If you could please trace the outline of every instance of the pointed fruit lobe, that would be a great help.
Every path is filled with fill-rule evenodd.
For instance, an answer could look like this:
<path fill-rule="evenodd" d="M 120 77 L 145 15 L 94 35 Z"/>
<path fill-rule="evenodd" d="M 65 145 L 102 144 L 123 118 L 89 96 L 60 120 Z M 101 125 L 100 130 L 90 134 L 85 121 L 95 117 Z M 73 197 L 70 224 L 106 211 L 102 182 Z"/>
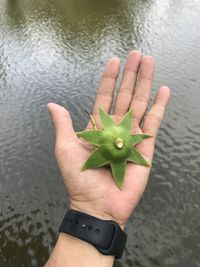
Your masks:
<path fill-rule="evenodd" d="M 99 109 L 99 114 L 102 125 L 103 130 L 88 130 L 76 133 L 78 137 L 83 139 L 95 146 L 95 149 L 84 164 L 81 170 L 93 169 L 97 168 L 102 167 L 109 164 L 111 166 L 112 174 L 116 183 L 119 188 L 122 188 L 123 182 L 124 180 L 127 161 L 133 162 L 135 164 L 150 167 L 151 165 L 136 149 L 134 146 L 144 140 L 144 139 L 153 137 L 147 134 L 141 134 L 131 135 L 132 119 L 132 110 L 128 111 L 121 120 L 119 124 L 116 124 L 113 120 L 111 116 L 100 108 Z"/>

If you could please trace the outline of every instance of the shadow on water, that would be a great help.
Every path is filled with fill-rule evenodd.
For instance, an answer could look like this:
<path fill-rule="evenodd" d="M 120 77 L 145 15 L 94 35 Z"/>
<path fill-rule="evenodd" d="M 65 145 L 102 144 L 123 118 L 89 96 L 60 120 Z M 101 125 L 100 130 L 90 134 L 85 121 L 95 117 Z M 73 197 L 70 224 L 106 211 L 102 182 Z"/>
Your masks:
<path fill-rule="evenodd" d="M 4 6 L 3 10 L 6 22 L 10 27 L 17 28 L 28 28 L 36 26 L 35 30 L 37 31 L 44 27 L 44 31 L 49 31 L 47 32 L 56 31 L 56 36 L 63 44 L 71 48 L 76 48 L 76 52 L 85 53 L 94 48 L 97 53 L 105 44 L 106 39 L 111 41 L 115 46 L 116 39 L 122 46 L 122 50 L 130 45 L 136 48 L 141 46 L 142 42 L 146 43 L 146 38 L 144 34 L 145 29 L 141 30 L 142 27 L 146 28 L 145 22 L 146 24 L 147 11 L 150 10 L 154 2 L 152 1 L 128 1 L 112 0 L 108 2 L 106 0 L 94 2 L 90 0 L 85 1 L 77 0 L 70 0 L 66 1 L 62 0 L 58 1 L 33 1 L 12 0 L 8 1 L 4 1 Z M 30 32 L 26 29 L 26 35 Z M 130 50 L 127 47 L 127 52 Z"/>
<path fill-rule="evenodd" d="M 11 1 L 4 1 L 3 10 L 4 16 L 8 16 L 13 23 L 13 27 L 21 24 L 21 17 L 28 19 L 29 15 L 33 19 L 60 19 L 66 27 L 68 27 L 78 32 L 84 27 L 81 23 L 88 23 L 87 25 L 89 30 L 98 31 L 98 27 L 101 25 L 105 25 L 106 21 L 109 21 L 110 17 L 121 11 L 126 10 L 126 5 L 119 0 L 105 1 L 98 2 L 94 4 L 93 2 L 88 0 L 83 2 L 84 1 L 77 0 L 73 1 L 71 0 L 66 1 L 62 0 L 58 1 L 48 1 L 46 0 L 42 2 L 38 0 L 34 1 L 23 1 L 17 0 Z M 91 18 L 95 23 L 91 24 L 90 22 Z"/>

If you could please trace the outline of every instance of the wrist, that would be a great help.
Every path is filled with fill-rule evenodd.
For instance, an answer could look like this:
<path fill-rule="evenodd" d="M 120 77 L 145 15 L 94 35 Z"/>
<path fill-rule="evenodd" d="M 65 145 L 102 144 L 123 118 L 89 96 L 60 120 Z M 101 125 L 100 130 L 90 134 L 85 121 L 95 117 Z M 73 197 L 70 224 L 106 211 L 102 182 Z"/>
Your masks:
<path fill-rule="evenodd" d="M 55 247 L 53 252 L 49 260 L 46 264 L 45 267 L 68 267 L 66 266 L 75 267 L 91 267 L 89 266 L 98 267 L 104 267 L 113 266 L 114 258 L 113 256 L 106 256 L 102 254 L 97 250 L 90 244 L 71 235 L 69 235 L 65 233 L 60 233 Z"/>

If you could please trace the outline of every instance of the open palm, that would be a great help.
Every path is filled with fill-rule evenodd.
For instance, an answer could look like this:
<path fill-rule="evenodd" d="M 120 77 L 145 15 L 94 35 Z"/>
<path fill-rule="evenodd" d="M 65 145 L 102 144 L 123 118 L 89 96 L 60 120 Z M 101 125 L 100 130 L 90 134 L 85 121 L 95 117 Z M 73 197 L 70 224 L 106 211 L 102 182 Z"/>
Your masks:
<path fill-rule="evenodd" d="M 50 103 L 48 106 L 50 112 L 56 129 L 56 157 L 69 195 L 70 203 L 70 207 L 87 213 L 103 219 L 111 219 L 119 223 L 123 228 L 131 213 L 137 204 L 145 189 L 148 179 L 150 168 L 130 163 L 127 164 L 125 179 L 121 190 L 117 187 L 109 167 L 105 167 L 91 170 L 81 171 L 81 167 L 88 158 L 91 152 L 92 146 L 77 137 L 73 129 L 72 122 L 68 111 L 62 107 L 56 104 Z M 149 56 L 142 57 L 140 51 L 132 51 L 128 56 L 121 83 L 114 106 L 113 119 L 118 123 L 125 113 L 131 108 L 133 109 L 132 127 L 132 133 L 148 133 L 154 137 L 146 139 L 137 145 L 137 149 L 149 160 L 152 161 L 156 136 L 161 123 L 170 94 L 169 88 L 163 85 L 158 91 L 153 104 L 149 111 L 146 113 L 150 96 L 154 69 L 154 59 Z M 108 63 L 105 69 L 97 94 L 93 112 L 93 116 L 97 123 L 97 127 L 100 128 L 98 109 L 99 107 L 103 108 L 106 112 L 110 112 L 113 100 L 113 96 L 116 80 L 118 76 L 120 67 L 120 63 L 118 58 L 113 58 Z M 92 128 L 91 120 L 86 128 Z"/>

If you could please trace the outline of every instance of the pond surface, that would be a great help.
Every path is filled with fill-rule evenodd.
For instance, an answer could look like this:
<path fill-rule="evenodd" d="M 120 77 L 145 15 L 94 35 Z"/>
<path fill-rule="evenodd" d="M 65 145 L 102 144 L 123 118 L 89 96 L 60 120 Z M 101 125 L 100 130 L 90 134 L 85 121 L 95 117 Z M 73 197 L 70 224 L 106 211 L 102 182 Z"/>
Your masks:
<path fill-rule="evenodd" d="M 62 180 L 54 158 L 54 130 L 45 105 L 49 102 L 56 102 L 70 109 L 76 130 L 83 129 L 88 119 L 83 110 L 91 110 L 100 78 L 106 61 L 113 56 L 118 56 L 124 65 L 127 53 L 133 49 L 139 49 L 146 54 L 155 56 L 157 65 L 153 90 L 153 96 L 160 85 L 166 84 L 172 88 L 172 98 L 163 124 L 159 134 L 153 166 L 147 189 L 140 203 L 134 212 L 127 226 L 128 240 L 125 252 L 121 261 L 115 263 L 115 267 L 200 267 L 200 104 L 200 1 L 173 0 L 137 0 L 103 0 L 99 1 L 85 0 L 42 0 L 0 0 L 0 180 L 0 267 L 43 266 L 55 242 L 58 228 L 67 206 L 67 198 Z"/>

